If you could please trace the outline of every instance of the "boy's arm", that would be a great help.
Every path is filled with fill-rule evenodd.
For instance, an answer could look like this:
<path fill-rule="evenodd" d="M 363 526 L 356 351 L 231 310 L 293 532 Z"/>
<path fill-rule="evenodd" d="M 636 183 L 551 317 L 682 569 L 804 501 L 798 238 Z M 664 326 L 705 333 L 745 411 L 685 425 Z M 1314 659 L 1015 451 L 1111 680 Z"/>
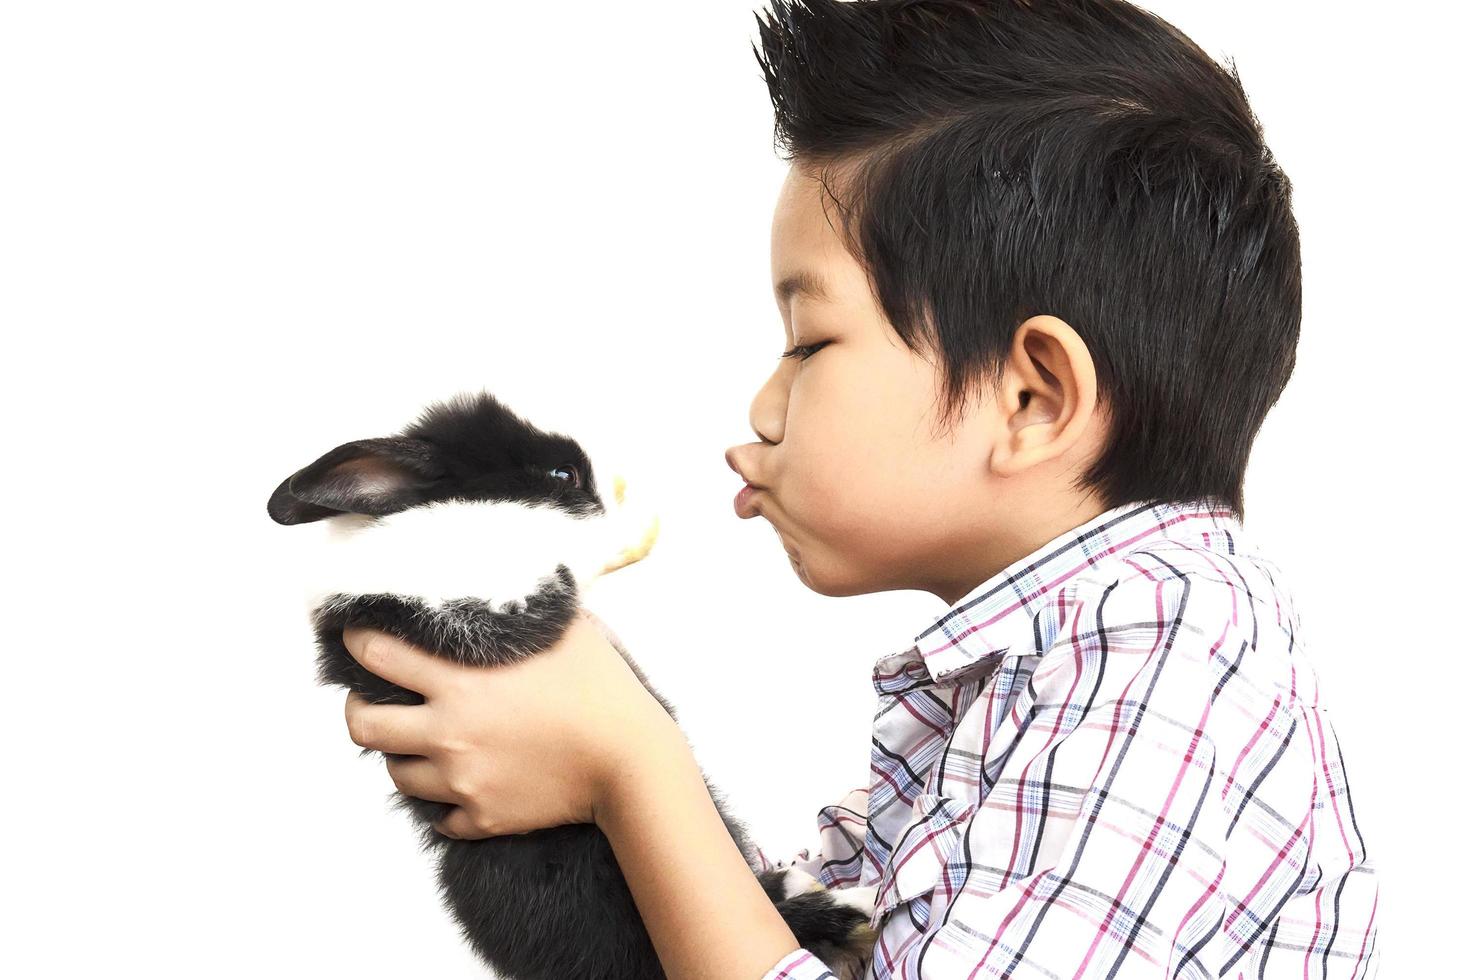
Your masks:
<path fill-rule="evenodd" d="M 630 761 L 612 778 L 605 806 L 596 813 L 597 823 L 609 841 L 669 980 L 762 980 L 777 961 L 798 949 L 797 941 L 761 887 L 731 837 L 712 800 L 689 745 L 671 719 L 667 728 L 640 744 L 656 748 Z"/>
<path fill-rule="evenodd" d="M 833 977 L 798 942 L 757 881 L 715 807 L 686 738 L 673 719 L 660 715 L 648 738 L 627 740 L 640 747 L 636 758 L 623 760 L 621 772 L 612 774 L 594 818 L 608 838 L 668 979 L 707 977 L 760 980 Z M 830 888 L 856 883 L 866 823 L 867 788 L 861 786 L 819 813 L 820 849 L 813 859 L 805 849 L 790 859 L 773 864 L 759 845 L 755 846 L 762 870 L 791 865 L 807 872 Z M 588 609 L 586 613 L 626 661 L 633 663 L 612 629 Z M 799 974 L 784 972 L 796 957 L 819 968 Z"/>

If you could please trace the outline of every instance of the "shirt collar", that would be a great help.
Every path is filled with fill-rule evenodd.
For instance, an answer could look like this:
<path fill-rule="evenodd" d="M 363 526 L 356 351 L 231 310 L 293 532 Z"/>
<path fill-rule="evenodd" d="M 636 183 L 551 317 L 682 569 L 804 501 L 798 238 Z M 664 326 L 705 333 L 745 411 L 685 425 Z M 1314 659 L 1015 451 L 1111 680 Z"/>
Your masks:
<path fill-rule="evenodd" d="M 880 658 L 873 668 L 873 684 L 879 694 L 893 694 L 920 684 L 943 683 L 973 665 L 993 662 L 1015 644 L 1025 644 L 1029 651 L 1038 628 L 1038 617 L 1052 608 L 1052 600 L 1065 585 L 1083 571 L 1131 551 L 1155 538 L 1167 538 L 1235 552 L 1242 534 L 1240 519 L 1233 511 L 1201 501 L 1181 503 L 1132 502 L 1110 509 L 1063 533 L 993 575 L 937 616 L 914 637 L 914 646 Z"/>

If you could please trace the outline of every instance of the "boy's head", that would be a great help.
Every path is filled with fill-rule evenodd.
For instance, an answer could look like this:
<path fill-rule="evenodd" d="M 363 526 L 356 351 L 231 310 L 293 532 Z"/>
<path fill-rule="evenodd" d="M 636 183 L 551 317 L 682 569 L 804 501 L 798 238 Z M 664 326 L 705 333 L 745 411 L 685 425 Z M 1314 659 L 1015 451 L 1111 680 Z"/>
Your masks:
<path fill-rule="evenodd" d="M 953 602 L 986 577 L 1063 531 L 1123 502 L 1206 500 L 1244 514 L 1242 483 L 1253 438 L 1292 373 L 1300 319 L 1300 258 L 1288 180 L 1270 155 L 1234 68 L 1226 71 L 1169 23 L 1119 0 L 773 0 L 756 51 L 775 107 L 777 144 L 791 165 L 772 222 L 772 273 L 788 345 L 820 346 L 784 358 L 753 400 L 750 419 L 761 441 L 731 448 L 727 458 L 755 486 L 753 507 L 776 528 L 803 582 L 829 596 L 918 587 Z M 803 274 L 824 288 L 785 290 Z"/>

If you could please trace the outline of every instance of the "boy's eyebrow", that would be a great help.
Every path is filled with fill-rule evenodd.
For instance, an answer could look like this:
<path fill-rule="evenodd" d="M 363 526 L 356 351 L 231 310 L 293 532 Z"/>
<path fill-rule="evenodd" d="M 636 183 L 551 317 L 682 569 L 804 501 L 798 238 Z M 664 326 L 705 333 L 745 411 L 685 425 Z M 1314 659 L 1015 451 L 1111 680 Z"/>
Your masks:
<path fill-rule="evenodd" d="M 815 300 L 829 300 L 825 284 L 820 277 L 808 270 L 800 270 L 783 277 L 775 288 L 775 296 L 778 304 L 785 305 L 795 294 L 801 294 Z"/>

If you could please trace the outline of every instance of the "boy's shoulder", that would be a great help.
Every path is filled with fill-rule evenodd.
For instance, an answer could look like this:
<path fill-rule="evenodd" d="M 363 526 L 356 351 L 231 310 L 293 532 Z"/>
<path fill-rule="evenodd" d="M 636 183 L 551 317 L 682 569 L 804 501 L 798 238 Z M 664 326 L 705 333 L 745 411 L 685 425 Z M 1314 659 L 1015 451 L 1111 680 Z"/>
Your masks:
<path fill-rule="evenodd" d="M 1315 692 L 1315 675 L 1301 651 L 1300 624 L 1290 586 L 1280 567 L 1241 533 L 1209 540 L 1152 539 L 1081 571 L 1069 585 L 1067 600 L 1079 616 L 1092 616 L 1095 626 L 1116 635 L 1134 634 L 1142 642 L 1121 647 L 1144 653 L 1181 641 L 1202 654 L 1198 662 L 1210 664 L 1212 677 L 1225 672 L 1272 691 L 1289 691 L 1294 700 L 1307 682 Z"/>

